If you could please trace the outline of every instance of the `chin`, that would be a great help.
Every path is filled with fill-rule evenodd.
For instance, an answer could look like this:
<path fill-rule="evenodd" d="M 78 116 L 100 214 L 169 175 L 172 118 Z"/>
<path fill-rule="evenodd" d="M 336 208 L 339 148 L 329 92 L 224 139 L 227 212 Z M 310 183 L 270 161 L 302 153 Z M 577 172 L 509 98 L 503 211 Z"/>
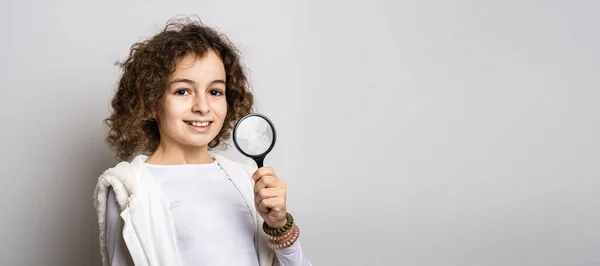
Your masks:
<path fill-rule="evenodd" d="M 181 134 L 178 139 L 180 144 L 182 144 L 186 146 L 196 147 L 200 148 L 201 147 L 208 146 L 208 145 L 218 134 L 218 132 L 210 132 L 212 133 L 200 134 Z"/>
<path fill-rule="evenodd" d="M 200 138 L 196 137 L 197 138 L 190 138 L 186 139 L 184 143 L 190 146 L 199 147 L 208 146 L 208 144 L 215 138 L 213 137 L 209 138 L 201 137 Z"/>
<path fill-rule="evenodd" d="M 211 142 L 209 141 L 189 141 L 185 143 L 187 144 L 186 145 L 199 148 L 206 146 Z"/>

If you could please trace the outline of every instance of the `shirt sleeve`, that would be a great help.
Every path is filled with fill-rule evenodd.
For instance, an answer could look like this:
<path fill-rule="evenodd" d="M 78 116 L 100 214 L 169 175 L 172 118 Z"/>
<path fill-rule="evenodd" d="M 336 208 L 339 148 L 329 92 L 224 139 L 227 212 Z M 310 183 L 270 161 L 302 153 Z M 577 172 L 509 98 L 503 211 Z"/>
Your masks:
<path fill-rule="evenodd" d="M 312 266 L 312 265 L 304 254 L 301 246 L 299 240 L 298 240 L 289 247 L 283 249 L 275 250 L 275 253 L 279 262 L 281 266 Z"/>
<path fill-rule="evenodd" d="M 107 221 L 106 219 L 107 227 L 106 238 L 109 260 L 109 265 L 114 266 L 134 266 L 133 262 L 125 244 L 122 234 L 123 226 L 123 221 L 120 216 L 119 207 L 112 187 L 109 191 L 107 206 Z"/>

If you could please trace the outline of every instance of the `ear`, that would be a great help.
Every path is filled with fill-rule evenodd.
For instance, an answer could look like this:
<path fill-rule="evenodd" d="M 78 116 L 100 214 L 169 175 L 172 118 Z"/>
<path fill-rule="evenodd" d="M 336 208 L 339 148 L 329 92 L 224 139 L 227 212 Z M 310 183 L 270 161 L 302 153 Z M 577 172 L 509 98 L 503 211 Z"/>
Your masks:
<path fill-rule="evenodd" d="M 158 121 L 156 117 L 157 116 L 151 116 L 148 118 L 143 118 L 142 121 L 148 122 L 152 122 L 152 121 L 156 122 Z"/>
<path fill-rule="evenodd" d="M 158 112 L 155 110 L 153 110 L 150 115 L 150 120 L 154 121 L 158 121 Z"/>

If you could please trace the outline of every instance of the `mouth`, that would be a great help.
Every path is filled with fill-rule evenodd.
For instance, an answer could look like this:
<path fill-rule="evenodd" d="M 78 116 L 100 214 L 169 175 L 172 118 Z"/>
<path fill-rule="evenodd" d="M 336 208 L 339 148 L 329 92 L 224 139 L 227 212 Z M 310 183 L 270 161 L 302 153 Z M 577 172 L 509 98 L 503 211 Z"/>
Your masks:
<path fill-rule="evenodd" d="M 194 127 L 203 128 L 210 126 L 212 123 L 212 121 L 183 121 L 187 124 Z"/>

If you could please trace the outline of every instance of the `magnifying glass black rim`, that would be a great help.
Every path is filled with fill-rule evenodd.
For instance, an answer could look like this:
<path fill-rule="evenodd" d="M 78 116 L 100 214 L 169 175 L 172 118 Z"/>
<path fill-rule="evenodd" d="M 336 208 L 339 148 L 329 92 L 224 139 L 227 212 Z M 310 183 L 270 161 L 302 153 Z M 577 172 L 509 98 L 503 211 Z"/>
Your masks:
<path fill-rule="evenodd" d="M 273 148 L 275 144 L 277 137 L 276 130 L 271 120 L 267 117 L 266 116 L 259 113 L 253 113 L 246 115 L 239 120 L 236 124 L 233 131 L 233 141 L 236 147 L 243 155 L 256 159 L 264 158 Z M 264 153 L 257 155 L 251 155 L 247 153 L 242 149 L 240 147 L 237 141 L 236 134 L 238 128 L 242 121 L 253 116 L 257 116 L 262 118 L 266 120 L 269 124 L 271 128 L 273 135 L 273 139 L 270 146 Z"/>

